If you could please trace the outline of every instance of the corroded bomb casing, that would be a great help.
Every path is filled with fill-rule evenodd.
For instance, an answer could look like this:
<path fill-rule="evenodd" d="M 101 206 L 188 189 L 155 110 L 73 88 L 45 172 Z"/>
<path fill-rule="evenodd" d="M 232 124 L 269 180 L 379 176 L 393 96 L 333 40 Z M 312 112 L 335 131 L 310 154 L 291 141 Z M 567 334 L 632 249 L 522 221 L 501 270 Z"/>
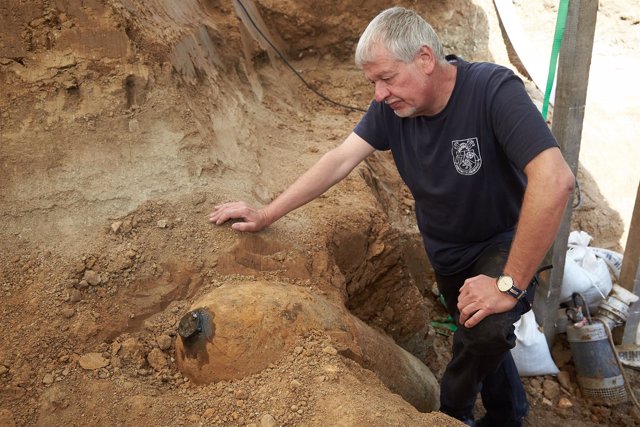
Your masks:
<path fill-rule="evenodd" d="M 342 355 L 375 372 L 384 384 L 418 409 L 425 412 L 436 410 L 439 406 L 437 381 L 429 369 L 415 357 L 400 347 L 389 337 L 373 329 L 349 312 L 344 305 L 308 288 L 286 284 L 267 282 L 246 282 L 222 285 L 195 303 L 179 322 L 176 344 L 176 363 L 183 374 L 196 384 L 238 379 L 260 372 L 292 351 L 297 340 L 313 331 L 320 331 L 330 338 L 332 346 Z"/>

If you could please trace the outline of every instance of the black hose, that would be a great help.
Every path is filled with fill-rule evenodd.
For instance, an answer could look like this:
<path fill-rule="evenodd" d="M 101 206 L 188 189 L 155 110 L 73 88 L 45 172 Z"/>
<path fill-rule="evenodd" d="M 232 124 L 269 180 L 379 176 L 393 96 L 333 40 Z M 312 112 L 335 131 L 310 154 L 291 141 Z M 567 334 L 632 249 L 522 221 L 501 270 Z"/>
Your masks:
<path fill-rule="evenodd" d="M 580 183 L 578 179 L 576 177 L 575 181 L 576 185 L 575 188 L 575 192 L 577 196 L 577 199 L 574 206 L 573 205 L 573 209 L 580 209 L 582 206 L 582 193 Z"/>
<path fill-rule="evenodd" d="M 285 57 L 270 40 L 260 29 L 253 19 L 241 0 L 236 0 L 255 29 L 260 35 L 278 55 L 281 59 L 291 70 L 305 85 L 310 90 L 324 100 L 330 103 L 340 107 L 356 111 L 366 112 L 367 110 L 357 107 L 355 107 L 340 103 L 329 98 L 312 87 L 292 65 L 288 61 Z"/>

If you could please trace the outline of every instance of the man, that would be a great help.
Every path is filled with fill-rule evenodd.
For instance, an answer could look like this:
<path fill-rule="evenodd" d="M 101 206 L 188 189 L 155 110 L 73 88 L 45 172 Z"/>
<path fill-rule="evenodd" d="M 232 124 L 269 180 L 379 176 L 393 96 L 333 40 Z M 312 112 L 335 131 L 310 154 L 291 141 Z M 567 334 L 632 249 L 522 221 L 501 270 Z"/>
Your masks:
<path fill-rule="evenodd" d="M 520 426 L 528 410 L 527 398 L 509 351 L 515 344 L 513 323 L 531 307 L 535 271 L 555 238 L 566 203 L 573 190 L 574 178 L 546 124 L 526 93 L 523 82 L 507 69 L 490 63 L 469 63 L 455 56 L 444 56 L 442 45 L 432 28 L 413 11 L 397 7 L 382 11 L 366 28 L 356 49 L 356 63 L 374 87 L 375 99 L 362 119 L 342 144 L 327 153 L 275 200 L 260 210 L 241 202 L 218 205 L 208 219 L 218 225 L 232 218 L 242 218 L 231 227 L 240 231 L 258 231 L 292 210 L 314 199 L 348 175 L 353 168 L 376 150 L 391 150 L 400 174 L 414 196 L 417 220 L 427 253 L 435 270 L 439 288 L 459 326 L 454 336 L 453 355 L 441 381 L 441 411 L 472 425 Z M 488 413 L 476 423 L 473 418 L 473 408 L 478 392 Z"/>

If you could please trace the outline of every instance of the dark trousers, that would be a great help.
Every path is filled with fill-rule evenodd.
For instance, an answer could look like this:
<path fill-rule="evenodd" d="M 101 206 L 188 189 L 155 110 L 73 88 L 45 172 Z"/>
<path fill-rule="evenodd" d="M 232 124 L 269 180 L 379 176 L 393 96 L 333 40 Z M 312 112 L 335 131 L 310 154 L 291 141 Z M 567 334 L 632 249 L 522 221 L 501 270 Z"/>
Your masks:
<path fill-rule="evenodd" d="M 508 255 L 510 244 L 508 242 L 488 248 L 474 264 L 466 270 L 450 276 L 436 275 L 439 290 L 445 299 L 448 311 L 455 320 L 458 328 L 453 337 L 453 351 L 452 358 L 445 371 L 441 383 L 441 411 L 453 417 L 463 420 L 473 419 L 473 410 L 475 401 L 479 392 L 487 412 L 482 425 L 501 426 L 520 426 L 528 411 L 527 398 L 514 362 L 509 350 L 515 346 L 514 324 L 530 307 L 523 301 L 519 301 L 512 311 L 488 316 L 473 328 L 467 328 L 459 324 L 459 313 L 457 307 L 459 289 L 466 279 L 481 274 L 496 277 L 501 273 Z M 526 299 L 532 305 L 535 292 L 536 280 L 528 288 Z"/>

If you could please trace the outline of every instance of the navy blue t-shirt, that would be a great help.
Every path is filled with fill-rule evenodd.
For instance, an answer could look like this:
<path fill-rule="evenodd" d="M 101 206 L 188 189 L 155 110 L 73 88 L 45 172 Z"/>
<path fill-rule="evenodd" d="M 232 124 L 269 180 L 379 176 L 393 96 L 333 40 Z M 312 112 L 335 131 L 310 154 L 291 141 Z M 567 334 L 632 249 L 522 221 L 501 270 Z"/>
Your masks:
<path fill-rule="evenodd" d="M 391 150 L 400 174 L 415 198 L 417 222 L 429 257 L 436 272 L 445 275 L 453 274 L 469 266 L 487 246 L 499 242 L 513 240 L 527 179 L 522 171 L 529 161 L 546 149 L 558 146 L 547 125 L 526 92 L 522 81 L 509 69 L 492 63 L 470 63 L 452 56 L 456 60 L 457 70 L 456 82 L 447 106 L 435 116 L 421 116 L 413 118 L 400 118 L 385 104 L 374 101 L 353 131 L 377 150 Z"/>

